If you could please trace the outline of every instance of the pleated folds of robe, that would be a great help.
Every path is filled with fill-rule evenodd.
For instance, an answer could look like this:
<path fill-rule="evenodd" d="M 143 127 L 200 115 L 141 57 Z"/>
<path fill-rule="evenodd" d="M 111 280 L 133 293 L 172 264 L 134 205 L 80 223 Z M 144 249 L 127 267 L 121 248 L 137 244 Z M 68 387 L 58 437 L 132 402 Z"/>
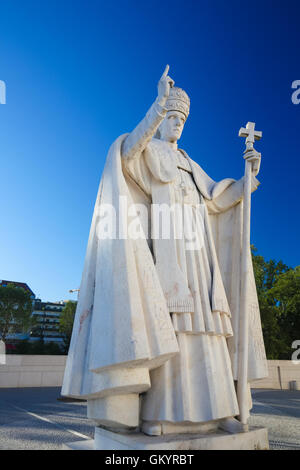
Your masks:
<path fill-rule="evenodd" d="M 193 311 L 193 302 L 184 286 L 180 289 L 177 297 L 167 298 L 166 293 L 167 285 L 178 267 L 170 270 L 170 279 L 164 281 L 160 276 L 158 265 L 163 262 L 164 252 L 160 243 L 154 260 L 152 241 L 147 238 L 147 227 L 151 226 L 151 203 L 161 196 L 164 202 L 170 202 L 168 189 L 174 177 L 174 163 L 158 152 L 160 145 L 155 138 L 143 157 L 152 182 L 151 197 L 146 194 L 131 176 L 139 171 L 132 162 L 132 175 L 128 164 L 125 172 L 121 157 L 121 146 L 125 136 L 121 136 L 114 142 L 109 151 L 99 188 L 93 215 L 72 336 L 66 367 L 62 391 L 62 395 L 91 399 L 115 394 L 142 393 L 151 389 L 150 371 L 162 370 L 161 366 L 177 360 L 181 348 L 171 311 L 186 314 Z M 190 163 L 195 184 L 204 201 L 210 235 L 213 240 L 215 260 L 221 283 L 226 295 L 225 307 L 216 307 L 215 311 L 228 313 L 215 317 L 221 331 L 234 330 L 222 337 L 228 348 L 233 379 L 238 381 L 241 278 L 240 266 L 242 243 L 243 183 L 228 179 L 216 183 L 203 171 L 199 165 L 187 157 Z M 267 376 L 267 368 L 255 282 L 252 269 L 251 284 L 247 300 L 249 325 L 248 382 Z M 117 217 L 114 223 L 115 237 L 99 237 L 99 226 L 103 227 L 105 208 L 109 211 L 109 207 L 115 208 Z M 141 238 L 127 237 L 126 230 L 133 218 L 138 219 L 146 236 Z M 132 203 L 143 205 L 147 210 L 148 215 L 131 212 Z M 205 421 L 205 412 L 203 412 L 196 421 Z M 259 184 L 254 177 L 253 190 Z M 231 327 L 226 318 L 230 315 Z M 121 211 L 120 200 L 125 207 Z M 250 247 L 247 255 L 251 258 Z M 171 267 L 174 260 L 169 259 Z M 222 367 L 220 360 L 217 367 Z"/>

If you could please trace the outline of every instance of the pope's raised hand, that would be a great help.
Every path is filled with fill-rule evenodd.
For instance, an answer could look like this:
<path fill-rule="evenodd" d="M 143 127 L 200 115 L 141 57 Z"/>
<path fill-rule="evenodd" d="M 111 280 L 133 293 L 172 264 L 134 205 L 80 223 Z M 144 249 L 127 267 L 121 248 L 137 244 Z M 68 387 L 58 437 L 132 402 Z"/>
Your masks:
<path fill-rule="evenodd" d="M 169 69 L 169 65 L 167 65 L 158 83 L 158 101 L 160 105 L 164 106 L 169 96 L 170 90 L 170 88 L 174 86 L 174 81 L 168 74 Z"/>

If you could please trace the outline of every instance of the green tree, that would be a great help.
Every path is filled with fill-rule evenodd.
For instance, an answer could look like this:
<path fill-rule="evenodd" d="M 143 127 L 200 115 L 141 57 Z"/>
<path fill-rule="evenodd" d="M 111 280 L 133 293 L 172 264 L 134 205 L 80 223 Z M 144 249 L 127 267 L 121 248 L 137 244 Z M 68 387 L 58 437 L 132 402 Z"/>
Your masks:
<path fill-rule="evenodd" d="M 7 336 L 11 334 L 25 332 L 29 331 L 34 323 L 34 320 L 32 316 L 33 305 L 30 293 L 22 288 L 14 286 L 13 284 L 10 284 L 6 287 L 0 286 L 0 338 L 5 342 Z"/>
<path fill-rule="evenodd" d="M 62 334 L 63 332 L 66 351 L 67 353 L 68 351 L 70 343 L 73 327 L 74 320 L 77 304 L 77 302 L 72 301 L 68 301 L 62 311 L 59 322 L 59 329 Z"/>
<path fill-rule="evenodd" d="M 288 271 L 290 268 L 281 261 L 277 262 L 274 260 L 266 261 L 262 256 L 257 254 L 257 248 L 252 245 L 251 248 L 254 273 L 255 277 L 258 296 L 264 293 L 273 287 L 279 275 L 283 273 Z"/>
<path fill-rule="evenodd" d="M 299 322 L 300 318 L 300 308 L 299 267 L 294 269 L 290 268 L 281 261 L 270 260 L 266 261 L 262 256 L 257 254 L 256 248 L 252 246 L 252 255 L 254 272 L 261 315 L 263 334 L 268 359 L 290 359 L 292 351 L 291 346 L 293 340 L 300 339 Z"/>
<path fill-rule="evenodd" d="M 281 334 L 284 339 L 286 346 L 286 352 L 283 358 L 286 359 L 290 359 L 291 353 L 291 346 L 294 340 L 300 340 L 300 265 L 295 268 L 287 271 L 279 275 L 274 283 L 273 287 L 269 290 L 268 295 L 269 297 L 276 306 L 276 313 Z"/>

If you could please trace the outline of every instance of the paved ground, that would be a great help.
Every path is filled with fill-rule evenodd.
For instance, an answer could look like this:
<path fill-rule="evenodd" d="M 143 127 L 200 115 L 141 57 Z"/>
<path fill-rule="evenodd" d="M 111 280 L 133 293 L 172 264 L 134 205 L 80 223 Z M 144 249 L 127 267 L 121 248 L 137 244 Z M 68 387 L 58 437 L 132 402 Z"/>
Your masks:
<path fill-rule="evenodd" d="M 0 389 L 0 449 L 38 449 L 45 450 L 60 449 L 63 443 L 80 440 L 93 437 L 93 428 L 86 418 L 86 403 L 76 402 L 69 403 L 56 400 L 60 397 L 60 388 L 54 387 L 47 388 L 24 388 Z"/>
<path fill-rule="evenodd" d="M 252 390 L 253 406 L 250 420 L 250 424 L 254 426 L 267 427 L 269 432 L 270 448 L 275 450 L 289 449 L 300 450 L 300 391 L 263 390 Z"/>
<path fill-rule="evenodd" d="M 32 449 L 41 450 L 61 449 L 63 443 L 93 438 L 93 428 L 86 418 L 86 404 L 81 402 L 70 403 L 57 400 L 60 396 L 60 388 L 47 388 L 0 389 L 0 450 Z M 300 449 L 300 391 L 288 391 L 254 390 L 252 394 L 254 406 L 252 411 L 251 424 L 257 426 L 263 426 L 268 428 L 271 448 L 276 449 Z"/>

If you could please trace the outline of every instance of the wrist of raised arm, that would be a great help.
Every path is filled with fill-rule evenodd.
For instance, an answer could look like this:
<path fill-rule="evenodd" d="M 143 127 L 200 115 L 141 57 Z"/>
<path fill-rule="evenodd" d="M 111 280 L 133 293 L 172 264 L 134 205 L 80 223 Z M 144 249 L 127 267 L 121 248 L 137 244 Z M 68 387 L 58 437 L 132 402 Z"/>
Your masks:
<path fill-rule="evenodd" d="M 150 140 L 154 136 L 157 129 L 167 113 L 167 109 L 162 106 L 156 100 L 147 113 L 145 117 L 132 132 L 128 135 L 123 143 L 121 153 L 122 157 L 127 158 L 134 158 L 141 154 Z"/>
<path fill-rule="evenodd" d="M 157 98 L 154 103 L 154 109 L 158 115 L 164 118 L 167 112 L 167 108 L 165 107 L 166 103 L 166 100 L 164 100 Z"/>

